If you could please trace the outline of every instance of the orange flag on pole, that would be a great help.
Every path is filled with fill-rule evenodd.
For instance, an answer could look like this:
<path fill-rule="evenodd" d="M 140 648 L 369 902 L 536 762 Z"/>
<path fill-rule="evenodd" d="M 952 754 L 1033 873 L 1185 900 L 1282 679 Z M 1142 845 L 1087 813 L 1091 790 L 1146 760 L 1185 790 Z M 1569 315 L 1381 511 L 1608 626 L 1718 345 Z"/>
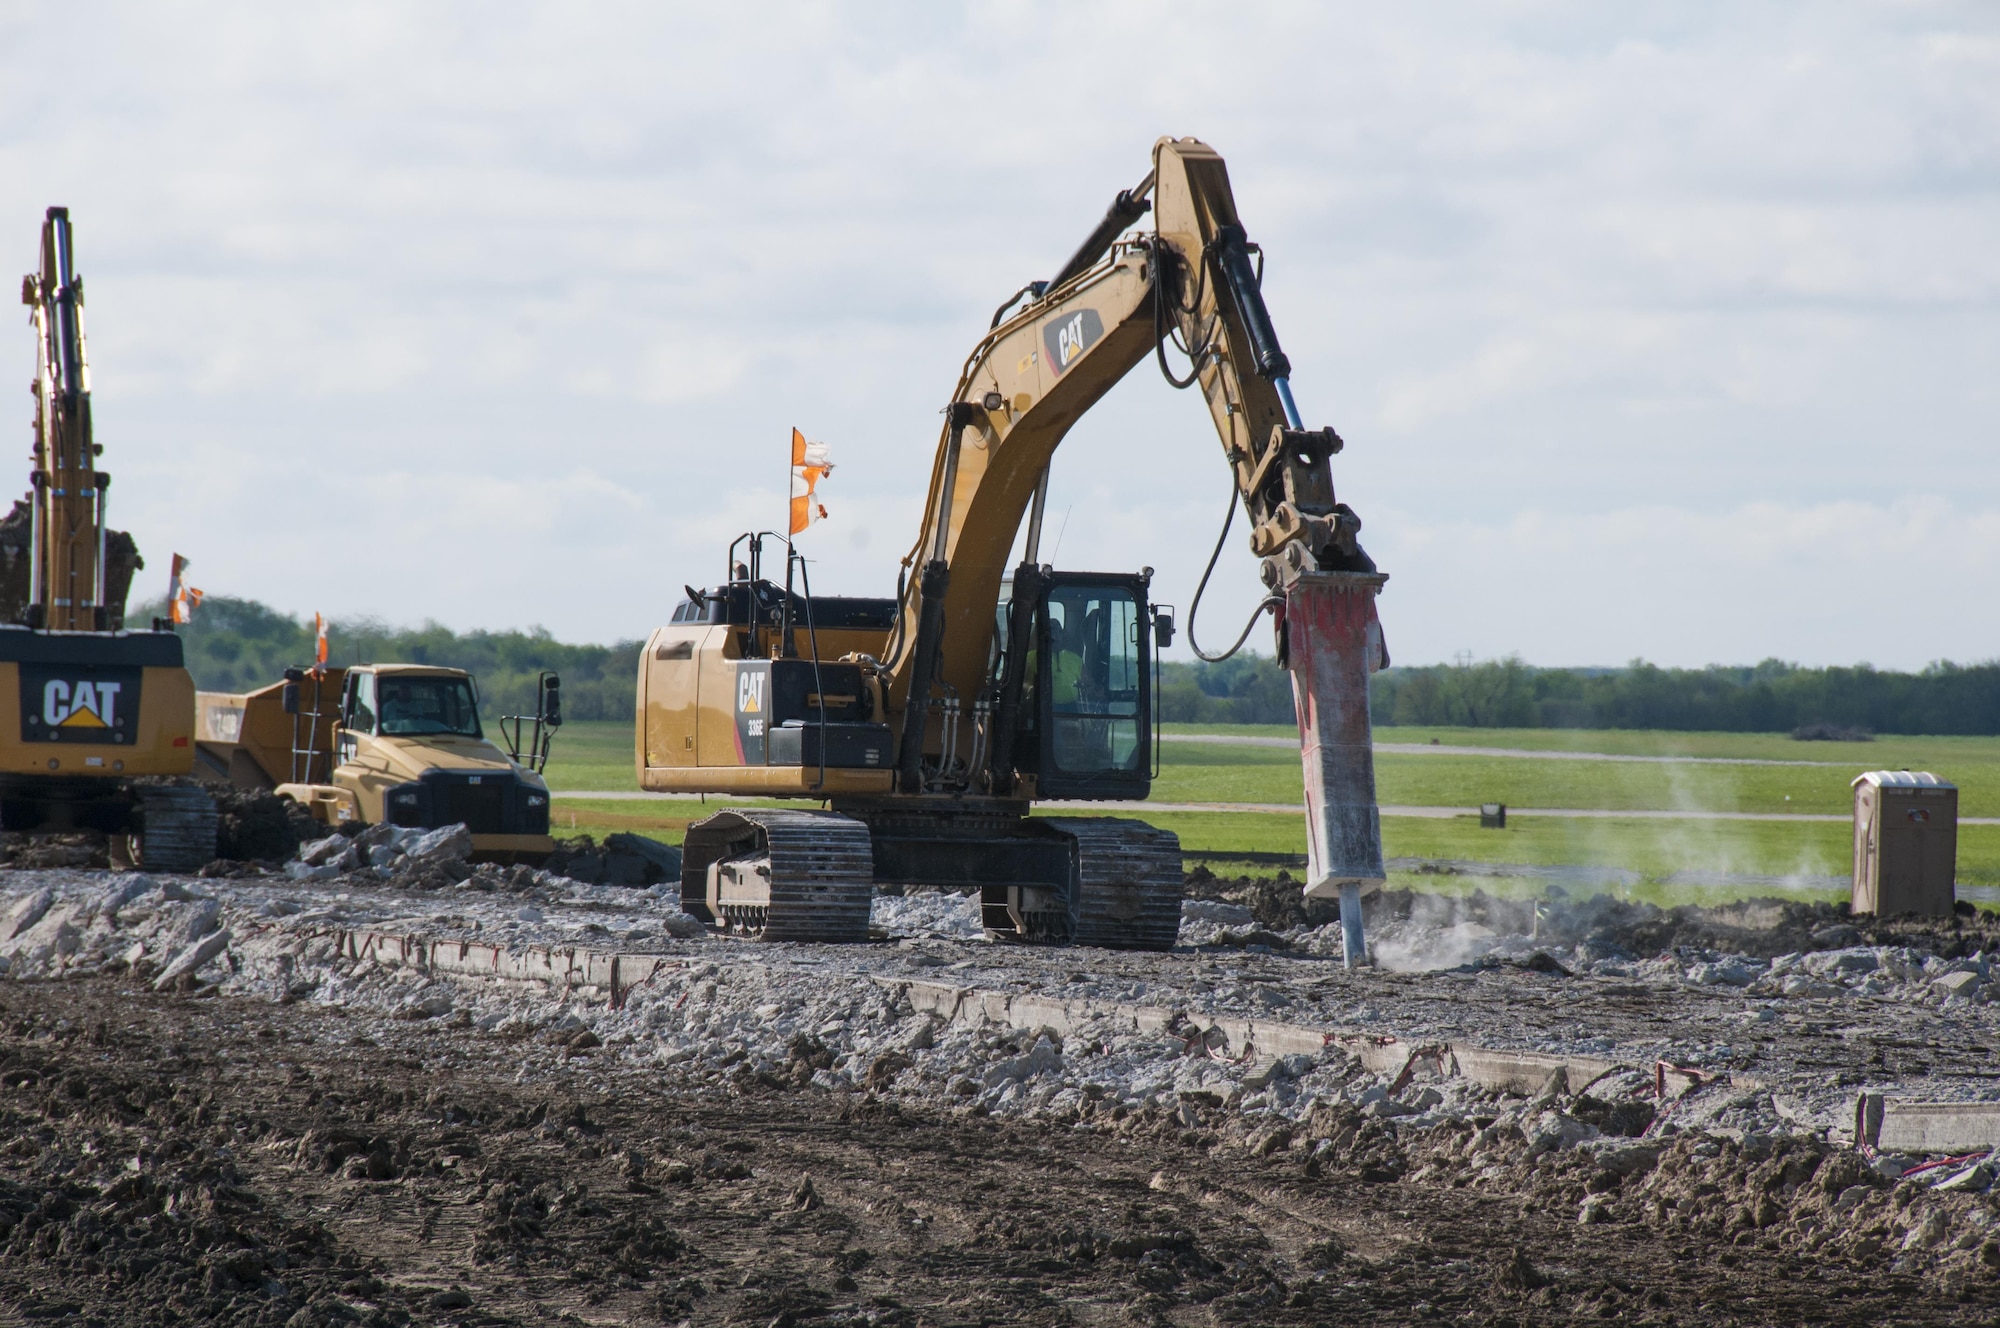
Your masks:
<path fill-rule="evenodd" d="M 825 443 L 807 441 L 798 429 L 793 428 L 792 441 L 789 533 L 796 535 L 818 520 L 826 518 L 826 509 L 818 503 L 815 490 L 817 482 L 830 474 L 832 469 Z"/>
<path fill-rule="evenodd" d="M 328 659 L 328 647 L 327 624 L 322 615 L 315 612 L 315 632 L 316 636 L 315 653 L 316 664 L 315 673 L 324 672 Z"/>
<path fill-rule="evenodd" d="M 177 553 L 172 555 L 169 592 L 169 619 L 175 626 L 190 622 L 193 611 L 203 599 L 203 592 L 185 583 L 184 573 L 191 561 Z"/>

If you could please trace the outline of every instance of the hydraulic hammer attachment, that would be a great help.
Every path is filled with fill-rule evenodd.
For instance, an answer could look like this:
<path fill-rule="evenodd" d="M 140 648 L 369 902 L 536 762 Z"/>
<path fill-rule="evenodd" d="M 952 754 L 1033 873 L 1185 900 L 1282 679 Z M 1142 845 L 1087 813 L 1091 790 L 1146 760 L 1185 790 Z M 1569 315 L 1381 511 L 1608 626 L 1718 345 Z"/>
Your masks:
<path fill-rule="evenodd" d="M 1285 587 L 1279 629 L 1281 655 L 1292 676 L 1303 760 L 1309 859 L 1307 897 L 1340 898 L 1345 963 L 1349 968 L 1366 961 L 1360 909 L 1363 888 L 1383 885 L 1385 876 L 1373 770 L 1368 676 L 1388 662 L 1374 601 L 1387 577 L 1381 573 L 1311 572 L 1300 574 Z"/>
<path fill-rule="evenodd" d="M 1372 762 L 1368 676 L 1388 663 L 1374 601 L 1386 579 L 1356 543 L 1361 520 L 1335 496 L 1329 459 L 1344 447 L 1333 429 L 1304 429 L 1289 383 L 1291 368 L 1271 321 L 1244 229 L 1233 221 L 1218 228 L 1210 249 L 1211 260 L 1244 331 L 1249 370 L 1274 389 L 1283 417 L 1240 485 L 1255 520 L 1251 550 L 1264 559 L 1265 583 L 1281 596 L 1277 651 L 1292 675 L 1304 773 L 1309 857 L 1306 896 L 1340 899 L 1344 958 L 1348 968 L 1367 962 L 1361 908 L 1362 891 L 1385 882 Z"/>

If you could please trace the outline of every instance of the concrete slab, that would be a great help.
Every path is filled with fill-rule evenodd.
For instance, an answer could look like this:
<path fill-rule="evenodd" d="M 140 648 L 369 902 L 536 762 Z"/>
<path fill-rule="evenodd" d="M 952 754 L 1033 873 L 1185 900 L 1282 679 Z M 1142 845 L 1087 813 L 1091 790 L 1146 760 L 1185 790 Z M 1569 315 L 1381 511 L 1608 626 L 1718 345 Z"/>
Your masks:
<path fill-rule="evenodd" d="M 532 946 L 514 950 L 489 943 L 452 940 L 434 941 L 415 936 L 372 931 L 341 932 L 337 937 L 341 955 L 357 962 L 370 961 L 386 968 L 409 968 L 447 977 L 531 983 L 592 993 L 618 1007 L 632 989 L 650 980 L 663 967 L 683 967 L 683 961 L 659 955 L 606 952 L 564 947 Z"/>
<path fill-rule="evenodd" d="M 1889 1153 L 1958 1155 L 2000 1147 L 2000 1102 L 1919 1102 L 1865 1092 L 1857 1097 L 1855 1107 L 1855 1138 L 1857 1143 Z"/>
<path fill-rule="evenodd" d="M 1530 1097 L 1540 1091 L 1557 1069 L 1564 1070 L 1569 1084 L 1576 1090 L 1622 1067 L 1620 1063 L 1595 1057 L 1566 1056 L 1520 1051 L 1487 1049 L 1456 1043 L 1450 1048 L 1459 1072 L 1485 1087 Z"/>
<path fill-rule="evenodd" d="M 1024 1031 L 1050 1027 L 1066 1037 L 1090 1025 L 1153 1034 L 1185 1029 L 1208 1035 L 1208 1045 L 1233 1059 L 1267 1062 L 1295 1054 L 1318 1055 L 1330 1046 L 1357 1058 L 1369 1073 L 1407 1081 L 1411 1072 L 1427 1068 L 1520 1096 L 1534 1096 L 1561 1070 L 1574 1092 L 1628 1065 L 1611 1058 L 1486 1047 L 1464 1042 L 1422 1043 L 1353 1029 L 1186 1012 L 1172 1007 L 1058 998 L 1034 992 L 1014 992 L 878 974 L 870 980 L 900 992 L 913 1008 L 942 1020 L 986 1022 Z M 453 979 L 533 983 L 621 1006 L 631 991 L 690 961 L 684 957 L 560 946 L 507 947 L 489 942 L 433 939 L 386 931 L 350 930 L 333 933 L 341 958 L 393 968 L 410 968 Z M 1959 1154 L 2000 1147 L 2000 1102 L 1923 1102 L 1863 1093 L 1855 1102 L 1856 1141 L 1871 1147 L 1907 1153 Z M 1653 1068 L 1666 1102 L 1710 1081 L 1709 1075 L 1659 1063 Z M 1761 1087 L 1761 1080 L 1731 1073 L 1723 1079 L 1737 1089 Z"/>

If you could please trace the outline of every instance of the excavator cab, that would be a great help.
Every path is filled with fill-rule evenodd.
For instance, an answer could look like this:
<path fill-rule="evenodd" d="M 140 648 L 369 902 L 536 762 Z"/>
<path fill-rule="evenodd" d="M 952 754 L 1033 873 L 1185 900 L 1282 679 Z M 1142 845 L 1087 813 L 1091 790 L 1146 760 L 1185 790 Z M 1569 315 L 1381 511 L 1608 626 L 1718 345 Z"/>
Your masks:
<path fill-rule="evenodd" d="M 1037 798 L 1051 799 L 1134 800 L 1146 798 L 1154 772 L 1153 617 L 1146 576 L 1044 571 L 1032 577 L 1034 601 L 1027 606 L 1020 702 L 1012 753 L 1017 771 L 1034 777 Z M 1014 645 L 1004 632 L 997 678 L 1008 677 L 1005 654 Z"/>

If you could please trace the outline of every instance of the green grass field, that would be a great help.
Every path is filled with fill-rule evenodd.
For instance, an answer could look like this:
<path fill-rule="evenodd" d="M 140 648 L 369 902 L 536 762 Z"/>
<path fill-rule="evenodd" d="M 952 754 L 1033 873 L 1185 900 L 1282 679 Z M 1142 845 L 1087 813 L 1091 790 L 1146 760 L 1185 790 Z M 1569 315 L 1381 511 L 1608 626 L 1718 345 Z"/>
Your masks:
<path fill-rule="evenodd" d="M 1851 779 L 1863 770 L 1927 769 L 1959 785 L 1962 816 L 2000 816 L 2000 738 L 1884 738 L 1872 743 L 1803 743 L 1778 735 L 1549 730 L 1462 730 L 1386 728 L 1375 731 L 1380 743 L 1414 743 L 1562 751 L 1598 751 L 1621 755 L 1684 755 L 1825 763 L 1789 765 L 1702 765 L 1377 753 L 1378 798 L 1386 805 L 1465 806 L 1497 800 L 1513 808 L 1576 808 L 1610 810 L 1691 810 L 1847 814 L 1852 806 Z M 1303 796 L 1297 756 L 1288 750 L 1171 741 L 1172 733 L 1197 731 L 1171 725 L 1154 797 L 1168 801 L 1294 802 Z M 1245 726 L 1230 732 L 1291 738 L 1293 730 L 1274 726 Z"/>
<path fill-rule="evenodd" d="M 1838 823 L 1536 817 L 1533 808 L 1848 813 L 1852 775 L 1870 768 L 1930 769 L 1960 785 L 1963 815 L 2000 815 L 2000 738 L 1884 738 L 1872 743 L 1801 743 L 1779 735 L 1550 730 L 1389 729 L 1377 730 L 1377 741 L 1647 755 L 1690 755 L 1830 763 L 1789 766 L 1709 766 L 1386 753 L 1377 755 L 1378 795 L 1385 805 L 1460 806 L 1500 800 L 1511 808 L 1507 830 L 1481 830 L 1475 818 L 1384 817 L 1385 850 L 1392 857 L 1451 858 L 1501 862 L 1624 868 L 1654 881 L 1679 872 L 1710 872 L 1749 875 L 1842 875 L 1849 869 L 1849 829 Z M 1152 798 L 1160 802 L 1298 802 L 1302 796 L 1298 758 L 1292 750 L 1167 741 Z M 556 739 L 548 775 L 553 788 L 563 792 L 636 790 L 631 726 L 607 722 L 567 724 Z M 1304 853 L 1304 822 L 1285 814 L 1159 812 L 1145 818 L 1179 834 L 1186 848 L 1209 853 Z M 635 831 L 677 842 L 688 823 L 707 813 L 700 801 L 597 801 L 565 797 L 556 804 L 557 833 Z M 2000 826 L 1960 827 L 1959 880 L 2000 885 Z M 1289 727 L 1244 726 L 1200 731 L 1291 737 Z M 1432 890 L 1453 878 L 1412 877 Z M 1243 869 L 1221 861 L 1216 870 Z"/>
<path fill-rule="evenodd" d="M 562 791 L 636 791 L 633 725 L 623 721 L 576 721 L 565 724 L 556 735 L 551 746 L 551 759 L 546 774 L 551 788 Z"/>

